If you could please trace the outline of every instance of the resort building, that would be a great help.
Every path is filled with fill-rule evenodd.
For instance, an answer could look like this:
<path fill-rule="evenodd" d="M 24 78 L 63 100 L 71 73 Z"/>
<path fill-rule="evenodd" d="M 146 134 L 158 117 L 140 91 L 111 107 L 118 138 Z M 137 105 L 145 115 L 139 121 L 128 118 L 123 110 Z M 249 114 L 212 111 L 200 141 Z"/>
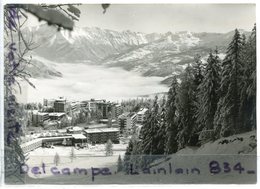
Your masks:
<path fill-rule="evenodd" d="M 68 106 L 71 108 L 69 108 L 71 112 L 75 112 L 79 111 L 80 107 L 80 103 L 75 101 L 68 103 Z"/>
<path fill-rule="evenodd" d="M 123 130 L 128 131 L 132 131 L 136 125 L 137 119 L 137 114 L 133 112 L 128 112 L 126 113 L 125 113 L 119 116 L 118 120 L 120 129 L 122 134 Z"/>
<path fill-rule="evenodd" d="M 49 118 L 52 120 L 59 120 L 67 115 L 65 113 L 57 112 L 52 112 L 54 113 L 49 113 Z"/>
<path fill-rule="evenodd" d="M 54 112 L 66 112 L 67 110 L 67 104 L 66 99 L 65 99 L 62 97 L 59 98 L 54 101 Z"/>
<path fill-rule="evenodd" d="M 50 107 L 54 107 L 54 105 L 55 99 L 43 99 L 43 106 Z"/>
<path fill-rule="evenodd" d="M 49 114 L 44 112 L 33 111 L 32 114 L 32 121 L 33 125 L 39 126 L 37 125 L 42 124 L 44 123 L 42 122 L 49 120 Z"/>
<path fill-rule="evenodd" d="M 67 128 L 67 133 L 74 134 L 78 134 L 82 133 L 83 130 L 84 129 L 77 126 L 76 126 L 74 127 Z"/>
<path fill-rule="evenodd" d="M 98 129 L 88 129 L 84 131 L 87 138 L 87 142 L 90 143 L 94 144 L 101 143 L 106 143 L 109 139 L 114 143 L 119 143 L 119 129 L 117 128 L 102 128 Z"/>
<path fill-rule="evenodd" d="M 63 135 L 58 135 L 48 134 L 50 135 L 45 135 L 42 137 L 36 138 L 29 141 L 21 144 L 21 148 L 24 153 L 27 153 L 36 149 L 40 147 L 46 147 L 52 145 L 75 146 L 74 145 L 78 144 L 82 144 L 87 142 L 87 138 L 86 136 L 82 134 L 77 134 Z"/>
<path fill-rule="evenodd" d="M 140 123 L 144 123 L 142 122 L 146 121 L 148 110 L 147 108 L 142 108 L 137 114 L 137 122 Z"/>
<path fill-rule="evenodd" d="M 123 113 L 123 109 L 122 109 L 121 105 L 117 104 L 115 106 L 115 117 L 117 118 Z"/>

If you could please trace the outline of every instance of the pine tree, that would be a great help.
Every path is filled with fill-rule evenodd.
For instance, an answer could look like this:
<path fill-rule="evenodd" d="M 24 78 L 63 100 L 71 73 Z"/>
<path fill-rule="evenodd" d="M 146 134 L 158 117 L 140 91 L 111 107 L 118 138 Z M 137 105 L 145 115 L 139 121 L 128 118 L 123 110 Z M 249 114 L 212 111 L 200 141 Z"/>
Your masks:
<path fill-rule="evenodd" d="M 113 145 L 111 140 L 109 139 L 106 144 L 105 146 L 106 156 L 112 156 L 113 154 Z"/>
<path fill-rule="evenodd" d="M 191 68 L 193 76 L 193 84 L 192 88 L 194 97 L 193 99 L 194 109 L 195 107 L 194 112 L 198 112 L 198 109 L 200 105 L 199 88 L 204 78 L 204 74 L 205 70 L 204 65 L 201 60 L 201 56 L 200 55 L 196 55 L 194 58 L 194 60 L 195 62 Z M 196 121 L 194 124 L 192 133 L 193 133 L 191 137 L 192 137 L 193 143 L 196 143 L 197 134 L 194 133 L 198 133 L 200 125 L 201 124 Z M 197 120 L 197 113 L 194 114 L 194 119 Z"/>
<path fill-rule="evenodd" d="M 197 123 L 199 126 L 199 131 L 204 130 L 212 130 L 214 127 L 214 119 L 215 113 L 217 109 L 217 103 L 219 99 L 218 91 L 220 83 L 220 78 L 219 74 L 220 68 L 220 59 L 219 59 L 217 50 L 216 49 L 216 53 L 214 56 L 211 51 L 207 60 L 207 64 L 205 70 L 205 76 L 198 88 L 199 90 L 198 95 L 199 99 L 197 115 Z"/>
<path fill-rule="evenodd" d="M 234 36 L 231 42 L 228 47 L 225 58 L 222 63 L 222 67 L 220 89 L 220 94 L 221 96 L 219 101 L 218 106 L 217 112 L 214 119 L 215 130 L 218 136 L 229 136 L 233 134 L 238 133 L 240 129 L 239 116 L 240 103 L 239 86 L 243 80 L 242 63 L 242 57 L 241 57 L 243 46 L 242 42 L 242 38 L 238 30 L 236 28 Z"/>
<path fill-rule="evenodd" d="M 177 110 L 179 115 L 178 118 L 178 129 L 179 131 L 177 136 L 178 144 L 178 149 L 184 148 L 187 145 L 195 145 L 195 143 L 192 139 L 196 125 L 195 126 L 196 116 L 195 118 L 196 109 L 195 104 L 196 96 L 194 93 L 195 89 L 196 91 L 196 87 L 194 84 L 194 77 L 192 73 L 192 69 L 189 65 L 185 70 L 179 90 L 177 100 Z"/>
<path fill-rule="evenodd" d="M 124 170 L 127 174 L 129 173 L 130 165 L 131 162 L 130 161 L 133 148 L 133 142 L 134 141 L 130 140 L 126 149 L 126 150 L 123 162 Z"/>
<path fill-rule="evenodd" d="M 161 109 L 160 113 L 159 114 L 159 126 L 157 134 L 156 138 L 157 137 L 159 140 L 158 139 L 157 149 L 158 154 L 163 154 L 165 153 L 166 143 L 166 136 L 167 138 L 166 133 L 166 102 L 165 95 L 162 100 Z"/>
<path fill-rule="evenodd" d="M 132 163 L 132 168 L 137 170 L 142 167 L 144 166 L 142 160 L 142 156 L 141 141 L 140 141 L 136 138 L 132 138 L 133 143 L 133 147 L 130 158 L 130 166 Z"/>
<path fill-rule="evenodd" d="M 128 174 L 129 174 L 130 168 L 131 164 L 133 168 L 139 168 L 141 165 L 141 159 L 140 157 L 142 152 L 140 142 L 137 136 L 133 135 L 130 141 L 129 142 L 128 146 L 126 150 L 123 163 L 124 171 Z"/>
<path fill-rule="evenodd" d="M 177 151 L 178 147 L 177 139 L 176 139 L 178 132 L 178 128 L 176 120 L 177 120 L 176 111 L 177 113 L 176 106 L 176 102 L 178 87 L 179 87 L 178 84 L 176 77 L 174 77 L 172 83 L 168 92 L 168 96 L 166 104 L 166 130 L 165 153 L 168 154 L 174 153 Z"/>
<path fill-rule="evenodd" d="M 74 147 L 71 147 L 70 156 L 71 162 L 73 162 L 73 159 L 76 158 L 76 153 L 75 155 Z"/>
<path fill-rule="evenodd" d="M 123 169 L 123 163 L 120 155 L 119 155 L 117 163 L 117 172 L 121 172 Z"/>
<path fill-rule="evenodd" d="M 242 131 L 248 131 L 256 128 L 256 25 L 255 25 L 250 36 L 249 37 L 248 41 L 244 42 L 243 61 L 242 60 L 243 66 L 243 72 L 244 78 L 242 83 L 240 86 L 240 98 L 241 102 L 240 113 L 240 120 L 242 124 Z"/>
<path fill-rule="evenodd" d="M 142 148 L 143 154 L 151 155 L 152 154 L 159 154 L 159 152 L 157 146 L 159 139 L 157 135 L 157 134 L 159 127 L 159 106 L 157 100 L 158 102 L 158 97 L 156 96 L 154 101 L 153 106 L 150 112 L 148 113 L 147 120 L 144 124 L 141 130 L 140 137 L 142 141 Z"/>
<path fill-rule="evenodd" d="M 56 152 L 55 156 L 54 157 L 54 163 L 57 167 L 60 162 L 60 157 L 58 153 Z"/>
<path fill-rule="evenodd" d="M 204 73 L 203 75 L 204 69 L 203 64 L 201 60 L 201 56 L 200 55 L 196 55 L 194 58 L 195 63 L 194 64 L 192 68 L 192 70 L 194 78 L 194 84 L 197 88 L 200 85 L 204 77 Z"/>

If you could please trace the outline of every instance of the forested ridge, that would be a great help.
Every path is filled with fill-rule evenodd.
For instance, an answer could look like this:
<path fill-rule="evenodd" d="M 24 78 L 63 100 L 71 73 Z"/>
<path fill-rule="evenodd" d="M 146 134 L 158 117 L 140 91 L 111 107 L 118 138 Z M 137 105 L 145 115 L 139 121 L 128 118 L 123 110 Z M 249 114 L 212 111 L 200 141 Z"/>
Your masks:
<path fill-rule="evenodd" d="M 193 66 L 189 64 L 180 78 L 174 77 L 166 98 L 159 101 L 157 96 L 154 100 L 148 114 L 147 119 L 142 128 L 139 136 L 133 136 L 129 143 L 124 159 L 124 169 L 127 173 L 132 168 L 138 169 L 148 166 L 153 160 L 166 155 L 173 154 L 182 149 L 188 146 L 199 146 L 204 143 L 216 140 L 220 138 L 251 131 L 256 129 L 256 27 L 255 25 L 248 39 L 236 29 L 232 40 L 227 48 L 225 57 L 222 61 L 219 57 L 217 48 L 212 50 L 209 54 L 206 63 L 202 63 L 201 59 L 199 55 L 195 57 Z"/>

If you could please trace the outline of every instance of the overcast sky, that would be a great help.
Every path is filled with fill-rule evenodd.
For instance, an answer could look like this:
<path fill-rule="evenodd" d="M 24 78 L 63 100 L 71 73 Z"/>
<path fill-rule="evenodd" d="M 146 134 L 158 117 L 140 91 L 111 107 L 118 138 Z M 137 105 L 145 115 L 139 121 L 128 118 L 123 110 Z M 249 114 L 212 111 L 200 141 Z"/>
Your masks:
<path fill-rule="evenodd" d="M 173 32 L 178 31 L 207 32 L 227 32 L 235 29 L 236 28 L 248 30 L 251 30 L 255 21 L 255 5 L 251 4 L 133 4 L 128 5 L 112 4 L 103 15 L 101 5 L 91 5 L 80 5 L 81 14 L 80 21 L 76 23 L 76 26 L 81 27 L 98 27 L 120 31 L 125 30 L 129 30 L 149 33 L 156 32 L 163 33 L 169 31 Z M 36 24 L 33 20 L 31 24 Z"/>

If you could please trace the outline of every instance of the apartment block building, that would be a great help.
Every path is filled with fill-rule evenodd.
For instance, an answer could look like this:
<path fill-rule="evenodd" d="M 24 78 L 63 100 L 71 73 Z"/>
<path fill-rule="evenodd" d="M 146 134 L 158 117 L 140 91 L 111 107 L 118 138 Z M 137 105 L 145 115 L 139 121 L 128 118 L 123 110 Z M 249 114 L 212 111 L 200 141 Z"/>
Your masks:
<path fill-rule="evenodd" d="M 123 130 L 127 131 L 131 131 L 136 126 L 137 118 L 137 114 L 133 112 L 126 112 L 128 113 L 123 113 L 125 114 L 120 115 L 118 119 L 119 125 L 121 132 L 123 132 Z"/>
<path fill-rule="evenodd" d="M 114 143 L 119 143 L 119 129 L 117 128 L 101 128 L 99 129 L 87 129 L 84 131 L 87 138 L 87 142 L 90 143 L 98 144 L 106 143 L 109 139 Z"/>
<path fill-rule="evenodd" d="M 148 110 L 147 108 L 142 108 L 137 114 L 137 122 L 140 123 L 144 123 L 146 121 Z"/>
<path fill-rule="evenodd" d="M 40 124 L 43 124 L 43 122 L 49 120 L 49 114 L 44 112 L 33 111 L 32 114 L 32 121 L 33 125 L 37 125 L 36 126 Z"/>

